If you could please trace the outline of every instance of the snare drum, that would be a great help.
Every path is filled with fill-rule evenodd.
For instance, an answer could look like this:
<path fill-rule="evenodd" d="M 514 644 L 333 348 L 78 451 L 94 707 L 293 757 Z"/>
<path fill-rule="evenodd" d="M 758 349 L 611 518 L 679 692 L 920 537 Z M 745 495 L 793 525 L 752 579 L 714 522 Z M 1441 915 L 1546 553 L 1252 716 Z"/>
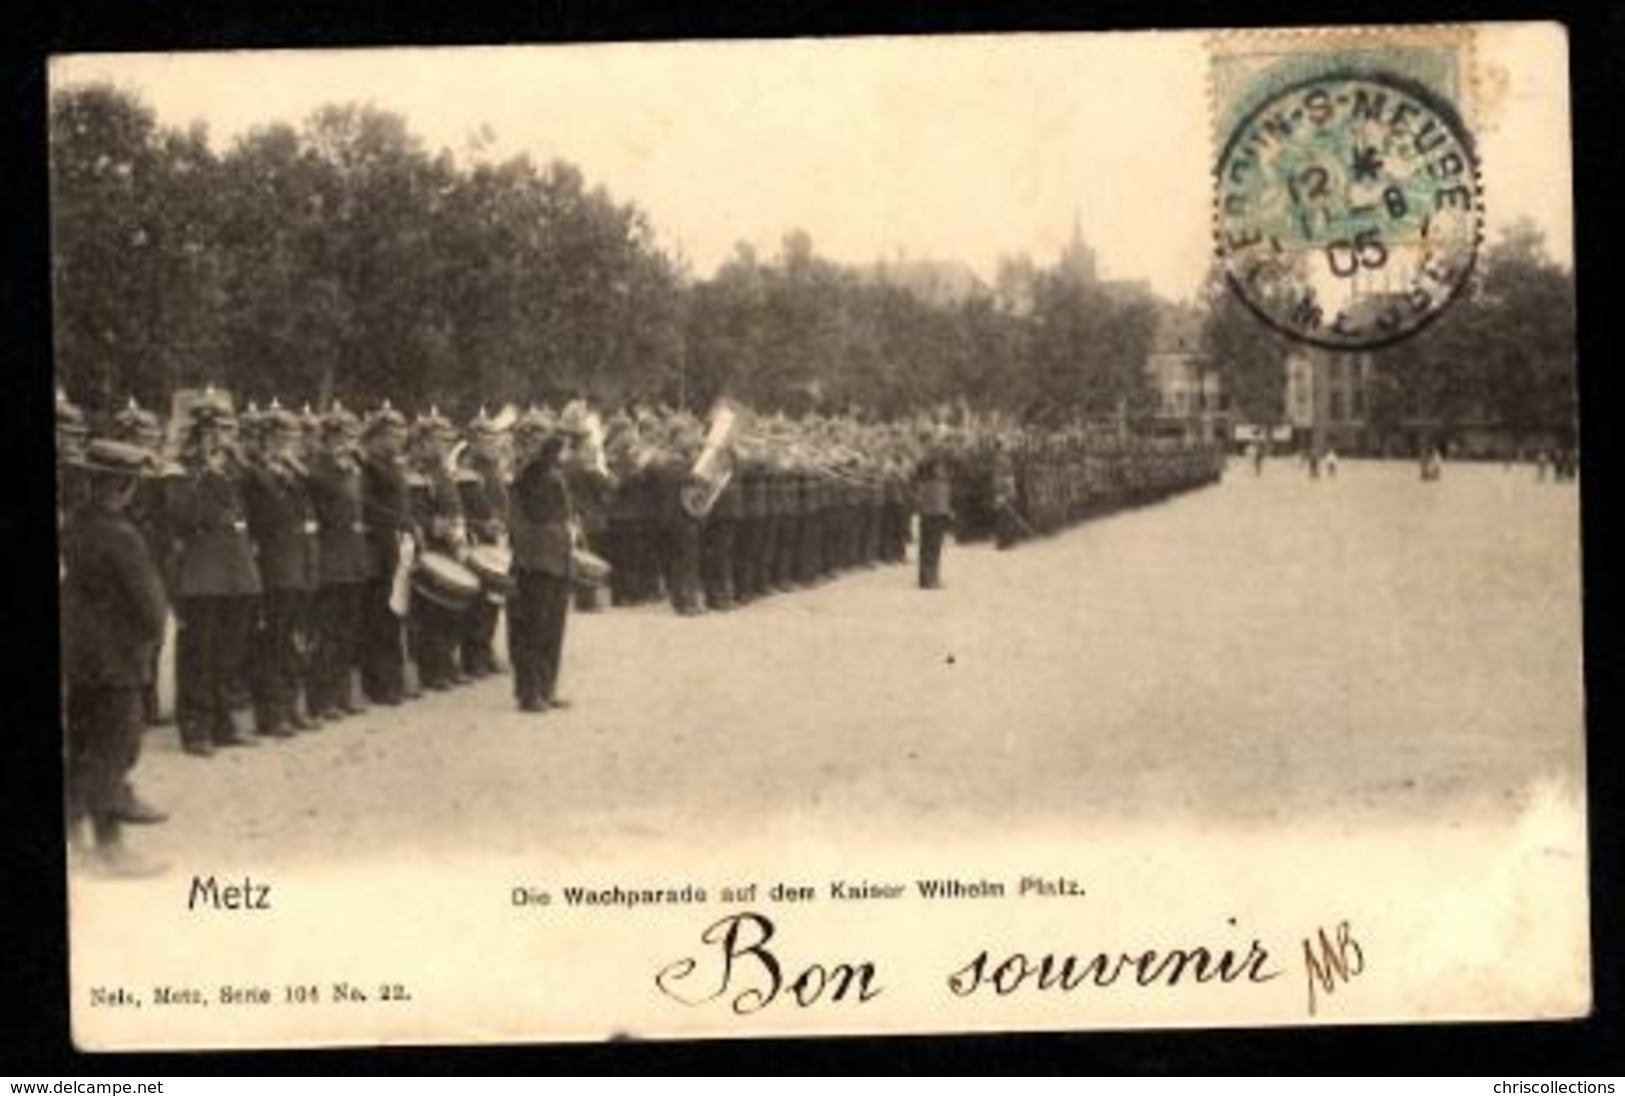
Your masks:
<path fill-rule="evenodd" d="M 460 610 L 466 607 L 479 595 L 481 587 L 479 578 L 470 570 L 449 556 L 430 551 L 422 554 L 412 575 L 413 593 L 441 607 L 452 610 Z"/>
<path fill-rule="evenodd" d="M 601 557 L 585 548 L 578 547 L 573 550 L 571 574 L 572 580 L 576 585 L 588 588 L 602 587 L 608 584 L 612 569 L 611 565 Z"/>
<path fill-rule="evenodd" d="M 501 545 L 490 544 L 476 546 L 470 549 L 467 556 L 467 567 L 478 577 L 488 597 L 494 601 L 500 601 L 513 592 L 515 585 L 511 573 L 512 554 L 509 549 Z"/>

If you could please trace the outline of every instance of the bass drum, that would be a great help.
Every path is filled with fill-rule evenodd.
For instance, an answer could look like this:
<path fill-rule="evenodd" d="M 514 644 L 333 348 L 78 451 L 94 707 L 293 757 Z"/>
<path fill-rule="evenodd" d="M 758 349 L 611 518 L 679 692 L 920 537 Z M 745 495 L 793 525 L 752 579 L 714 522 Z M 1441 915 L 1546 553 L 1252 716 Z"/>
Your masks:
<path fill-rule="evenodd" d="M 465 609 L 481 592 L 480 580 L 472 571 L 447 555 L 432 551 L 423 553 L 412 575 L 412 587 L 415 596 L 420 596 L 440 607 L 455 611 Z"/>
<path fill-rule="evenodd" d="M 512 555 L 510 549 L 499 545 L 490 544 L 476 546 L 470 549 L 467 555 L 467 566 L 478 578 L 488 599 L 497 603 L 504 601 L 516 588 L 511 572 Z"/>
<path fill-rule="evenodd" d="M 576 585 L 586 588 L 597 588 L 608 585 L 612 571 L 611 565 L 604 559 L 588 549 L 578 547 L 573 550 L 571 574 L 572 580 Z"/>

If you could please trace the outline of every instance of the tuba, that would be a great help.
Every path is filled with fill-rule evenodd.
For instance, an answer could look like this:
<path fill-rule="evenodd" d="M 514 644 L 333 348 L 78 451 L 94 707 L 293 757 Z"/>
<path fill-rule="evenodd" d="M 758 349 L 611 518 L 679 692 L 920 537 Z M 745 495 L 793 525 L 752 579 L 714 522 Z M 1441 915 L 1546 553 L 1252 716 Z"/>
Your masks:
<path fill-rule="evenodd" d="M 722 399 L 714 406 L 704 446 L 695 460 L 690 472 L 691 481 L 681 489 L 680 498 L 684 509 L 696 519 L 705 519 L 733 476 L 734 466 L 732 443 L 741 426 L 741 415 L 731 403 Z"/>

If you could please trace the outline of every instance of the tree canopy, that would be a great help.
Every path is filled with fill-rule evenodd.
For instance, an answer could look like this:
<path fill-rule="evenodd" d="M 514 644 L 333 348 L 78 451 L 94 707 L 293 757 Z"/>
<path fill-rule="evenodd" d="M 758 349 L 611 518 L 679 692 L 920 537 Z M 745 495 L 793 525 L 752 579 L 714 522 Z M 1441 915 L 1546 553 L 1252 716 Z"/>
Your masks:
<path fill-rule="evenodd" d="M 481 404 L 591 395 L 604 404 L 644 398 L 699 407 L 725 391 L 765 409 L 823 409 L 894 415 L 962 398 L 974 406 L 1064 414 L 1134 412 L 1150 405 L 1143 368 L 1156 320 L 1151 303 L 1119 300 L 1020 259 L 1033 292 L 1018 305 L 984 287 L 946 299 L 820 256 L 807 233 L 789 230 L 777 255 L 763 259 L 743 245 L 710 278 L 698 279 L 660 245 L 646 216 L 564 162 L 457 160 L 425 148 L 402 117 L 367 106 L 328 105 L 298 124 L 276 123 L 250 131 L 217 152 L 203 129 L 165 128 L 146 105 L 123 91 L 95 84 L 59 90 L 51 104 L 53 272 L 59 378 L 78 400 L 105 410 L 131 397 L 160 406 L 173 389 L 210 382 L 263 401 L 427 404 L 466 414 Z"/>

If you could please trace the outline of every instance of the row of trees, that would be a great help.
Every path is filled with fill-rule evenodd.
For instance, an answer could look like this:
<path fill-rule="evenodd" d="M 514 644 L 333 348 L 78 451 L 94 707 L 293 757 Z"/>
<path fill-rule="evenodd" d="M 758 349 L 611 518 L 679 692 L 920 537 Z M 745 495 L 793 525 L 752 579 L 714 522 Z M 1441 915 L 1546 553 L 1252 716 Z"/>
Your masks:
<path fill-rule="evenodd" d="M 323 108 L 298 129 L 280 124 L 255 130 L 218 156 L 200 126 L 184 132 L 158 126 L 152 112 L 127 95 L 99 85 L 56 94 L 51 113 L 54 284 L 59 377 L 91 403 L 135 397 L 159 403 L 175 388 L 207 381 L 240 390 L 324 401 L 336 394 L 358 401 L 442 399 L 460 405 L 482 394 L 545 395 L 547 386 L 657 385 L 680 357 L 679 272 L 654 246 L 645 220 L 562 163 L 539 169 L 525 160 L 460 169 L 447 154 L 430 156 L 397 116 L 362 107 Z"/>
<path fill-rule="evenodd" d="M 726 390 L 764 408 L 861 407 L 890 415 L 956 398 L 1037 414 L 1106 413 L 1150 406 L 1143 367 L 1156 320 L 1149 302 L 1120 303 L 1056 270 L 1035 273 L 1030 306 L 1013 310 L 984 291 L 936 301 L 866 270 L 821 259 L 803 233 L 789 234 L 779 254 L 764 260 L 742 246 L 710 279 L 698 280 L 657 244 L 645 216 L 562 163 L 457 161 L 448 153 L 430 154 L 397 115 L 354 106 L 324 108 L 297 127 L 280 123 L 253 130 L 219 153 L 201 128 L 165 128 L 139 99 L 103 85 L 59 90 L 50 109 L 58 378 L 84 403 L 108 407 L 130 397 L 161 406 L 175 388 L 211 382 L 252 397 L 371 404 L 386 396 L 415 407 L 433 401 L 467 414 L 479 403 L 591 394 L 606 404 L 646 397 L 697 407 Z"/>
<path fill-rule="evenodd" d="M 646 217 L 564 163 L 457 161 L 448 153 L 430 154 L 397 115 L 357 106 L 323 108 L 300 125 L 269 124 L 216 151 L 202 128 L 166 128 L 139 99 L 103 85 L 60 90 L 51 107 L 54 286 L 58 377 L 80 401 L 109 407 L 131 396 L 160 407 L 174 389 L 210 381 L 251 397 L 372 404 L 385 396 L 414 407 L 435 401 L 466 415 L 481 402 L 550 400 L 585 392 L 608 404 L 639 397 L 698 407 L 727 390 L 764 409 L 863 408 L 889 415 L 960 399 L 1041 419 L 1140 413 L 1155 405 L 1144 370 L 1159 319 L 1149 296 L 1116 294 L 1065 260 L 1043 270 L 1020 258 L 1004 265 L 993 292 L 979 285 L 946 295 L 818 256 L 805 233 L 792 232 L 768 259 L 742 246 L 708 279 L 698 279 L 658 246 Z M 1430 329 L 1383 352 L 1364 404 L 1368 425 L 1382 432 L 1410 423 L 1495 422 L 1527 430 L 1566 430 L 1575 422 L 1573 276 L 1546 256 L 1538 231 L 1520 225 L 1485 253 L 1473 289 Z M 1215 273 L 1206 284 L 1202 349 L 1238 419 L 1267 424 L 1282 421 L 1286 358 L 1297 346 L 1258 322 Z"/>

